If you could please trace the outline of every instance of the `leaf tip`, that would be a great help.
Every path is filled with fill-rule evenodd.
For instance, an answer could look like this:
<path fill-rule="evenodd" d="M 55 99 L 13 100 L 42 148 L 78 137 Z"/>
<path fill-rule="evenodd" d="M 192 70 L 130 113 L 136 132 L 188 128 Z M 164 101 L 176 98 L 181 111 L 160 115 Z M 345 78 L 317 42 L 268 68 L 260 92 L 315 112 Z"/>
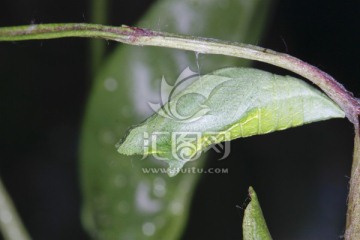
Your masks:
<path fill-rule="evenodd" d="M 251 185 L 248 190 L 249 195 L 252 201 L 253 198 L 257 199 L 257 196 L 255 191 Z"/>
<path fill-rule="evenodd" d="M 266 225 L 266 223 L 259 203 L 257 197 L 256 193 L 252 187 L 250 186 L 248 191 L 250 196 L 251 200 L 245 210 L 243 222 L 243 239 L 246 240 L 253 240 L 257 239 L 270 240 L 272 239 L 269 231 Z"/>

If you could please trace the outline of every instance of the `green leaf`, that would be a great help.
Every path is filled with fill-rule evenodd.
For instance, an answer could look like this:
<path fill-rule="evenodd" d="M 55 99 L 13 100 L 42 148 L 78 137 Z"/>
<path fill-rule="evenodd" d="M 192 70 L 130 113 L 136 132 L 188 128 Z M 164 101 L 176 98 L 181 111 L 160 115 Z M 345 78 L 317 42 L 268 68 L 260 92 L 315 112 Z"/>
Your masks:
<path fill-rule="evenodd" d="M 200 55 L 196 59 L 196 53 L 151 47 L 119 46 L 103 65 L 103 69 L 97 74 L 90 94 L 84 121 L 80 151 L 81 186 L 83 194 L 83 205 L 82 218 L 86 229 L 94 239 L 137 239 L 178 239 L 186 221 L 193 190 L 199 176 L 195 174 L 182 174 L 175 178 L 168 178 L 166 173 L 143 173 L 144 168 L 163 168 L 161 162 L 148 158 L 142 161 L 136 158 L 118 154 L 115 147 L 116 143 L 130 126 L 142 121 L 153 113 L 147 102 L 160 102 L 159 90 L 162 76 L 169 80 L 175 81 L 181 72 L 189 66 L 193 71 L 208 72 L 218 68 L 237 64 L 246 65 L 250 62 L 222 56 L 210 56 Z M 250 43 L 258 43 L 269 1 L 260 0 L 246 1 L 231 0 L 227 1 L 189 0 L 161 0 L 156 2 L 137 26 L 207 37 L 211 37 Z M 198 167 L 205 161 L 195 161 L 190 165 Z M 117 13 L 120 17 L 127 9 L 117 9 Z"/>
<path fill-rule="evenodd" d="M 251 200 L 245 210 L 243 222 L 243 239 L 246 240 L 270 240 L 272 239 L 264 218 L 257 196 L 253 188 L 251 186 L 249 189 L 249 193 Z"/>
<path fill-rule="evenodd" d="M 169 165 L 169 175 L 175 175 L 187 161 L 196 159 L 202 151 L 208 149 L 210 145 L 242 137 L 263 134 L 298 126 L 308 123 L 334 118 L 341 118 L 345 116 L 344 112 L 331 100 L 318 90 L 301 80 L 288 76 L 281 76 L 255 69 L 247 68 L 226 68 L 201 77 L 183 90 L 172 97 L 166 105 L 140 125 L 132 129 L 117 149 L 120 153 L 128 155 L 139 154 L 151 154 L 166 161 Z M 144 139 L 144 134 L 151 137 Z M 148 142 L 144 146 L 144 140 Z"/>

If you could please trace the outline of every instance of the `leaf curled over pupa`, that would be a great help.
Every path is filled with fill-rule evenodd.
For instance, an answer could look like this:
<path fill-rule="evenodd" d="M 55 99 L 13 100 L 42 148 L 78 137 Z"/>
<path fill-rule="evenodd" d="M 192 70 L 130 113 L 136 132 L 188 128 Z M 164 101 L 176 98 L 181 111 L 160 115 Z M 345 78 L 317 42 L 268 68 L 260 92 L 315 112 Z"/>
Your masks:
<path fill-rule="evenodd" d="M 119 143 L 118 152 L 128 155 L 138 154 L 146 156 L 150 154 L 161 160 L 166 161 L 169 165 L 168 173 L 173 176 L 177 174 L 186 162 L 197 159 L 201 152 L 209 149 L 211 145 L 237 138 L 263 134 L 298 126 L 309 123 L 334 118 L 344 118 L 344 112 L 331 100 L 324 94 L 305 82 L 296 78 L 288 76 L 281 76 L 251 68 L 225 68 L 200 77 L 182 91 L 174 96 L 156 113 L 150 117 L 146 121 L 130 130 L 128 135 Z M 185 114 L 196 117 L 182 121 L 178 118 L 179 114 Z"/>

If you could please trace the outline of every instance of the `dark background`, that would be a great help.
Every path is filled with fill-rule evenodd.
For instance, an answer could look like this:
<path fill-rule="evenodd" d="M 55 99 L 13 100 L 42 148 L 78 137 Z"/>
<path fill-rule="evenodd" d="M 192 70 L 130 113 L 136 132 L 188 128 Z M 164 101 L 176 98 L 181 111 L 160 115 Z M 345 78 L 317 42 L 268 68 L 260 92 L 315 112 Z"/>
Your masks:
<path fill-rule="evenodd" d="M 83 39 L 59 39 L 61 40 L 0 43 L 0 174 L 20 213 L 33 239 L 87 239 L 79 221 L 80 191 L 78 182 L 77 153 L 81 122 L 91 78 L 87 67 L 89 63 L 88 41 Z M 183 239 L 239 239 L 241 235 L 241 219 L 248 185 L 255 187 L 271 232 L 275 239 L 339 239 L 344 232 L 346 203 L 351 162 L 353 133 L 351 124 L 345 120 L 331 120 L 271 134 L 236 140 L 232 144 L 232 153 L 227 161 L 215 161 L 215 155 L 207 163 L 208 167 L 227 167 L 230 173 L 226 175 L 204 175 L 197 188 L 188 224 Z M 279 51 L 286 52 L 319 67 L 332 75 L 358 96 L 360 89 L 359 77 L 360 73 L 359 48 L 360 5 L 359 1 L 322 0 L 312 1 L 278 0 L 267 25 L 266 33 L 261 45 Z M 89 1 L 10 0 L 0 0 L 0 26 L 58 22 L 89 22 Z M 111 25 L 133 25 L 152 1 L 112 2 Z M 283 74 L 289 73 L 267 65 L 255 64 L 260 68 Z M 115 43 L 109 43 L 108 50 L 113 48 Z"/>

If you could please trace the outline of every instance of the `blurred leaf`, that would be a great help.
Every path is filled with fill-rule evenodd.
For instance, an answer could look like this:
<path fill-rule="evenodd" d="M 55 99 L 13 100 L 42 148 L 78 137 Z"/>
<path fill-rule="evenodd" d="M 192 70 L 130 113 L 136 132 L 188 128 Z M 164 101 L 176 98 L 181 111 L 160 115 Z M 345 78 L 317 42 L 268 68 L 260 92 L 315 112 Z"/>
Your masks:
<path fill-rule="evenodd" d="M 166 173 L 144 173 L 143 170 L 150 167 L 158 169 L 164 166 L 160 162 L 149 157 L 143 160 L 118 154 L 115 147 L 116 142 L 124 135 L 129 127 L 149 117 L 153 112 L 147 102 L 155 103 L 160 102 L 160 83 L 163 75 L 174 82 L 180 73 L 189 66 L 193 71 L 208 72 L 218 68 L 248 62 L 222 56 L 197 56 L 193 52 L 147 47 L 121 46 L 115 50 L 102 69 L 96 76 L 86 111 L 81 142 L 80 157 L 81 178 L 83 195 L 83 221 L 86 228 L 94 238 L 110 240 L 115 239 L 175 239 L 179 238 L 187 216 L 193 190 L 198 176 L 194 174 L 182 174 L 175 178 L 168 178 Z M 264 17 L 269 1 L 259 0 L 245 1 L 231 0 L 227 1 L 191 0 L 162 0 L 155 3 L 139 24 L 140 27 L 159 28 L 164 31 L 184 33 L 207 37 L 213 37 L 235 41 L 254 43 L 259 42 L 259 34 L 264 21 Z M 198 161 L 188 165 L 196 166 L 205 161 Z"/>
<path fill-rule="evenodd" d="M 182 91 L 173 96 L 166 105 L 140 125 L 132 129 L 118 149 L 120 153 L 128 155 L 139 154 L 152 154 L 164 159 L 169 165 L 169 174 L 174 175 L 181 169 L 186 162 L 198 157 L 201 152 L 207 149 L 212 144 L 235 139 L 241 137 L 263 134 L 298 126 L 308 123 L 334 118 L 345 117 L 344 112 L 324 94 L 303 81 L 289 76 L 281 76 L 255 69 L 247 68 L 225 68 L 204 76 L 196 80 Z M 145 149 L 144 140 L 144 133 L 150 136 L 148 145 Z"/>
<path fill-rule="evenodd" d="M 257 196 L 253 188 L 251 186 L 249 189 L 249 193 L 251 200 L 245 210 L 243 224 L 243 240 L 270 240 L 272 239 L 264 218 Z"/>

